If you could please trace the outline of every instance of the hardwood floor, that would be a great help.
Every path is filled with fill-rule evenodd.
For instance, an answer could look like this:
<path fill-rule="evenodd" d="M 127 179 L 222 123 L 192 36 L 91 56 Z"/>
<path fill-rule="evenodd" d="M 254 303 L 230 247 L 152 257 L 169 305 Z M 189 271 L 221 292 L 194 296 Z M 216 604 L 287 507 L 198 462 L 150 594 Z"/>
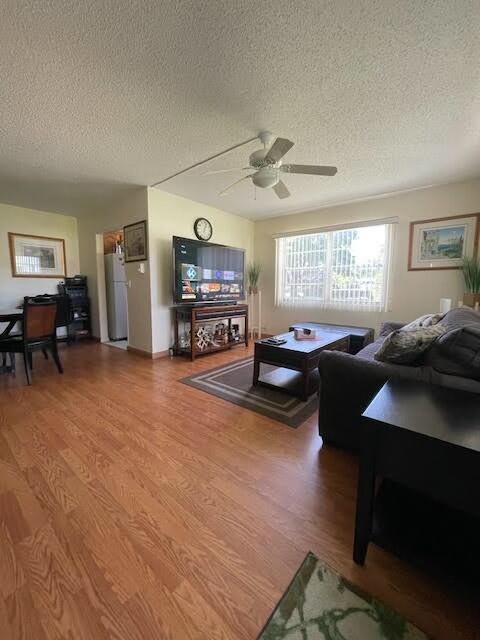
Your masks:
<path fill-rule="evenodd" d="M 456 593 L 371 544 L 365 568 L 356 567 L 351 559 L 357 468 L 356 458 L 348 453 L 320 446 L 315 415 L 296 430 L 179 383 L 177 379 L 246 355 L 243 348 L 198 359 L 193 364 L 183 359 L 150 361 L 100 344 L 86 343 L 60 349 L 66 374 L 59 376 L 52 363 L 36 357 L 33 386 L 27 388 L 21 366 L 16 377 L 0 375 L 0 639 L 50 639 L 254 640 L 309 549 L 352 581 L 388 603 L 435 638 L 476 638 L 480 627 L 479 607 L 473 596 Z"/>

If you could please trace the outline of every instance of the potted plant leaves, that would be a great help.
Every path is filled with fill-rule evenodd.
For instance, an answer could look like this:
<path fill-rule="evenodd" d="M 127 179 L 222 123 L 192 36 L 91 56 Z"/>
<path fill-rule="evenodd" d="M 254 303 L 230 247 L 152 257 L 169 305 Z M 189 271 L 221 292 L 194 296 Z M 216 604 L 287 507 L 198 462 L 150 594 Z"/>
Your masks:
<path fill-rule="evenodd" d="M 474 257 L 464 259 L 462 268 L 466 289 L 463 298 L 464 305 L 474 308 L 478 305 L 480 305 L 480 261 Z"/>
<path fill-rule="evenodd" d="M 260 263 L 254 261 L 248 264 L 247 271 L 248 288 L 249 294 L 254 294 L 258 293 L 258 282 L 261 271 L 261 267 Z"/>

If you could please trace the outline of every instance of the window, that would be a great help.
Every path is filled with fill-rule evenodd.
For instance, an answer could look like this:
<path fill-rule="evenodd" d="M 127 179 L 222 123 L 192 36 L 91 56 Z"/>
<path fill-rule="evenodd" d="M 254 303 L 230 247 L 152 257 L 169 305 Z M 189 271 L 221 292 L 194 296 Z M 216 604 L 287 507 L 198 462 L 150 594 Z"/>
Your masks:
<path fill-rule="evenodd" d="M 301 235 L 291 235 L 277 238 L 276 304 L 282 306 L 306 306 L 341 309 L 378 311 L 386 309 L 391 245 L 392 224 L 376 224 L 367 226 L 320 231 Z"/>

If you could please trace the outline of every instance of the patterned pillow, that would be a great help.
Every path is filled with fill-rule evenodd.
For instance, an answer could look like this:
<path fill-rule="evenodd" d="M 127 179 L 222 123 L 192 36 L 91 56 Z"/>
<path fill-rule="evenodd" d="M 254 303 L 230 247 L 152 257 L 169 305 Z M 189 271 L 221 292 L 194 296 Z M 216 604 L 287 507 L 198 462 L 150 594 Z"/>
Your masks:
<path fill-rule="evenodd" d="M 375 360 L 399 364 L 412 364 L 427 350 L 436 339 L 447 331 L 447 328 L 440 323 L 429 326 L 411 330 L 402 329 L 394 331 L 388 335 L 379 349 L 374 355 Z"/>
<path fill-rule="evenodd" d="M 435 314 L 427 314 L 420 317 L 406 325 L 402 327 L 402 331 L 408 331 L 425 327 L 431 326 L 437 324 L 443 318 L 445 314 L 439 313 Z"/>

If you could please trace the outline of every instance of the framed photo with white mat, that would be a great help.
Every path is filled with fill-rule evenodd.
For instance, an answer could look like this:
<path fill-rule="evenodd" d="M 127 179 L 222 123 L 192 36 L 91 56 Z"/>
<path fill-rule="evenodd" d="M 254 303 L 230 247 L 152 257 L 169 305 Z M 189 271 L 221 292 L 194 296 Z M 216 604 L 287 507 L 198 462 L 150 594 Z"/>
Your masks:
<path fill-rule="evenodd" d="M 12 275 L 13 277 L 36 278 L 61 278 L 66 277 L 65 239 L 30 235 L 11 232 L 8 234 Z"/>
<path fill-rule="evenodd" d="M 408 270 L 425 270 L 460 269 L 465 258 L 477 255 L 478 247 L 479 223 L 480 213 L 461 216 L 457 216 L 417 221 L 410 223 Z"/>

